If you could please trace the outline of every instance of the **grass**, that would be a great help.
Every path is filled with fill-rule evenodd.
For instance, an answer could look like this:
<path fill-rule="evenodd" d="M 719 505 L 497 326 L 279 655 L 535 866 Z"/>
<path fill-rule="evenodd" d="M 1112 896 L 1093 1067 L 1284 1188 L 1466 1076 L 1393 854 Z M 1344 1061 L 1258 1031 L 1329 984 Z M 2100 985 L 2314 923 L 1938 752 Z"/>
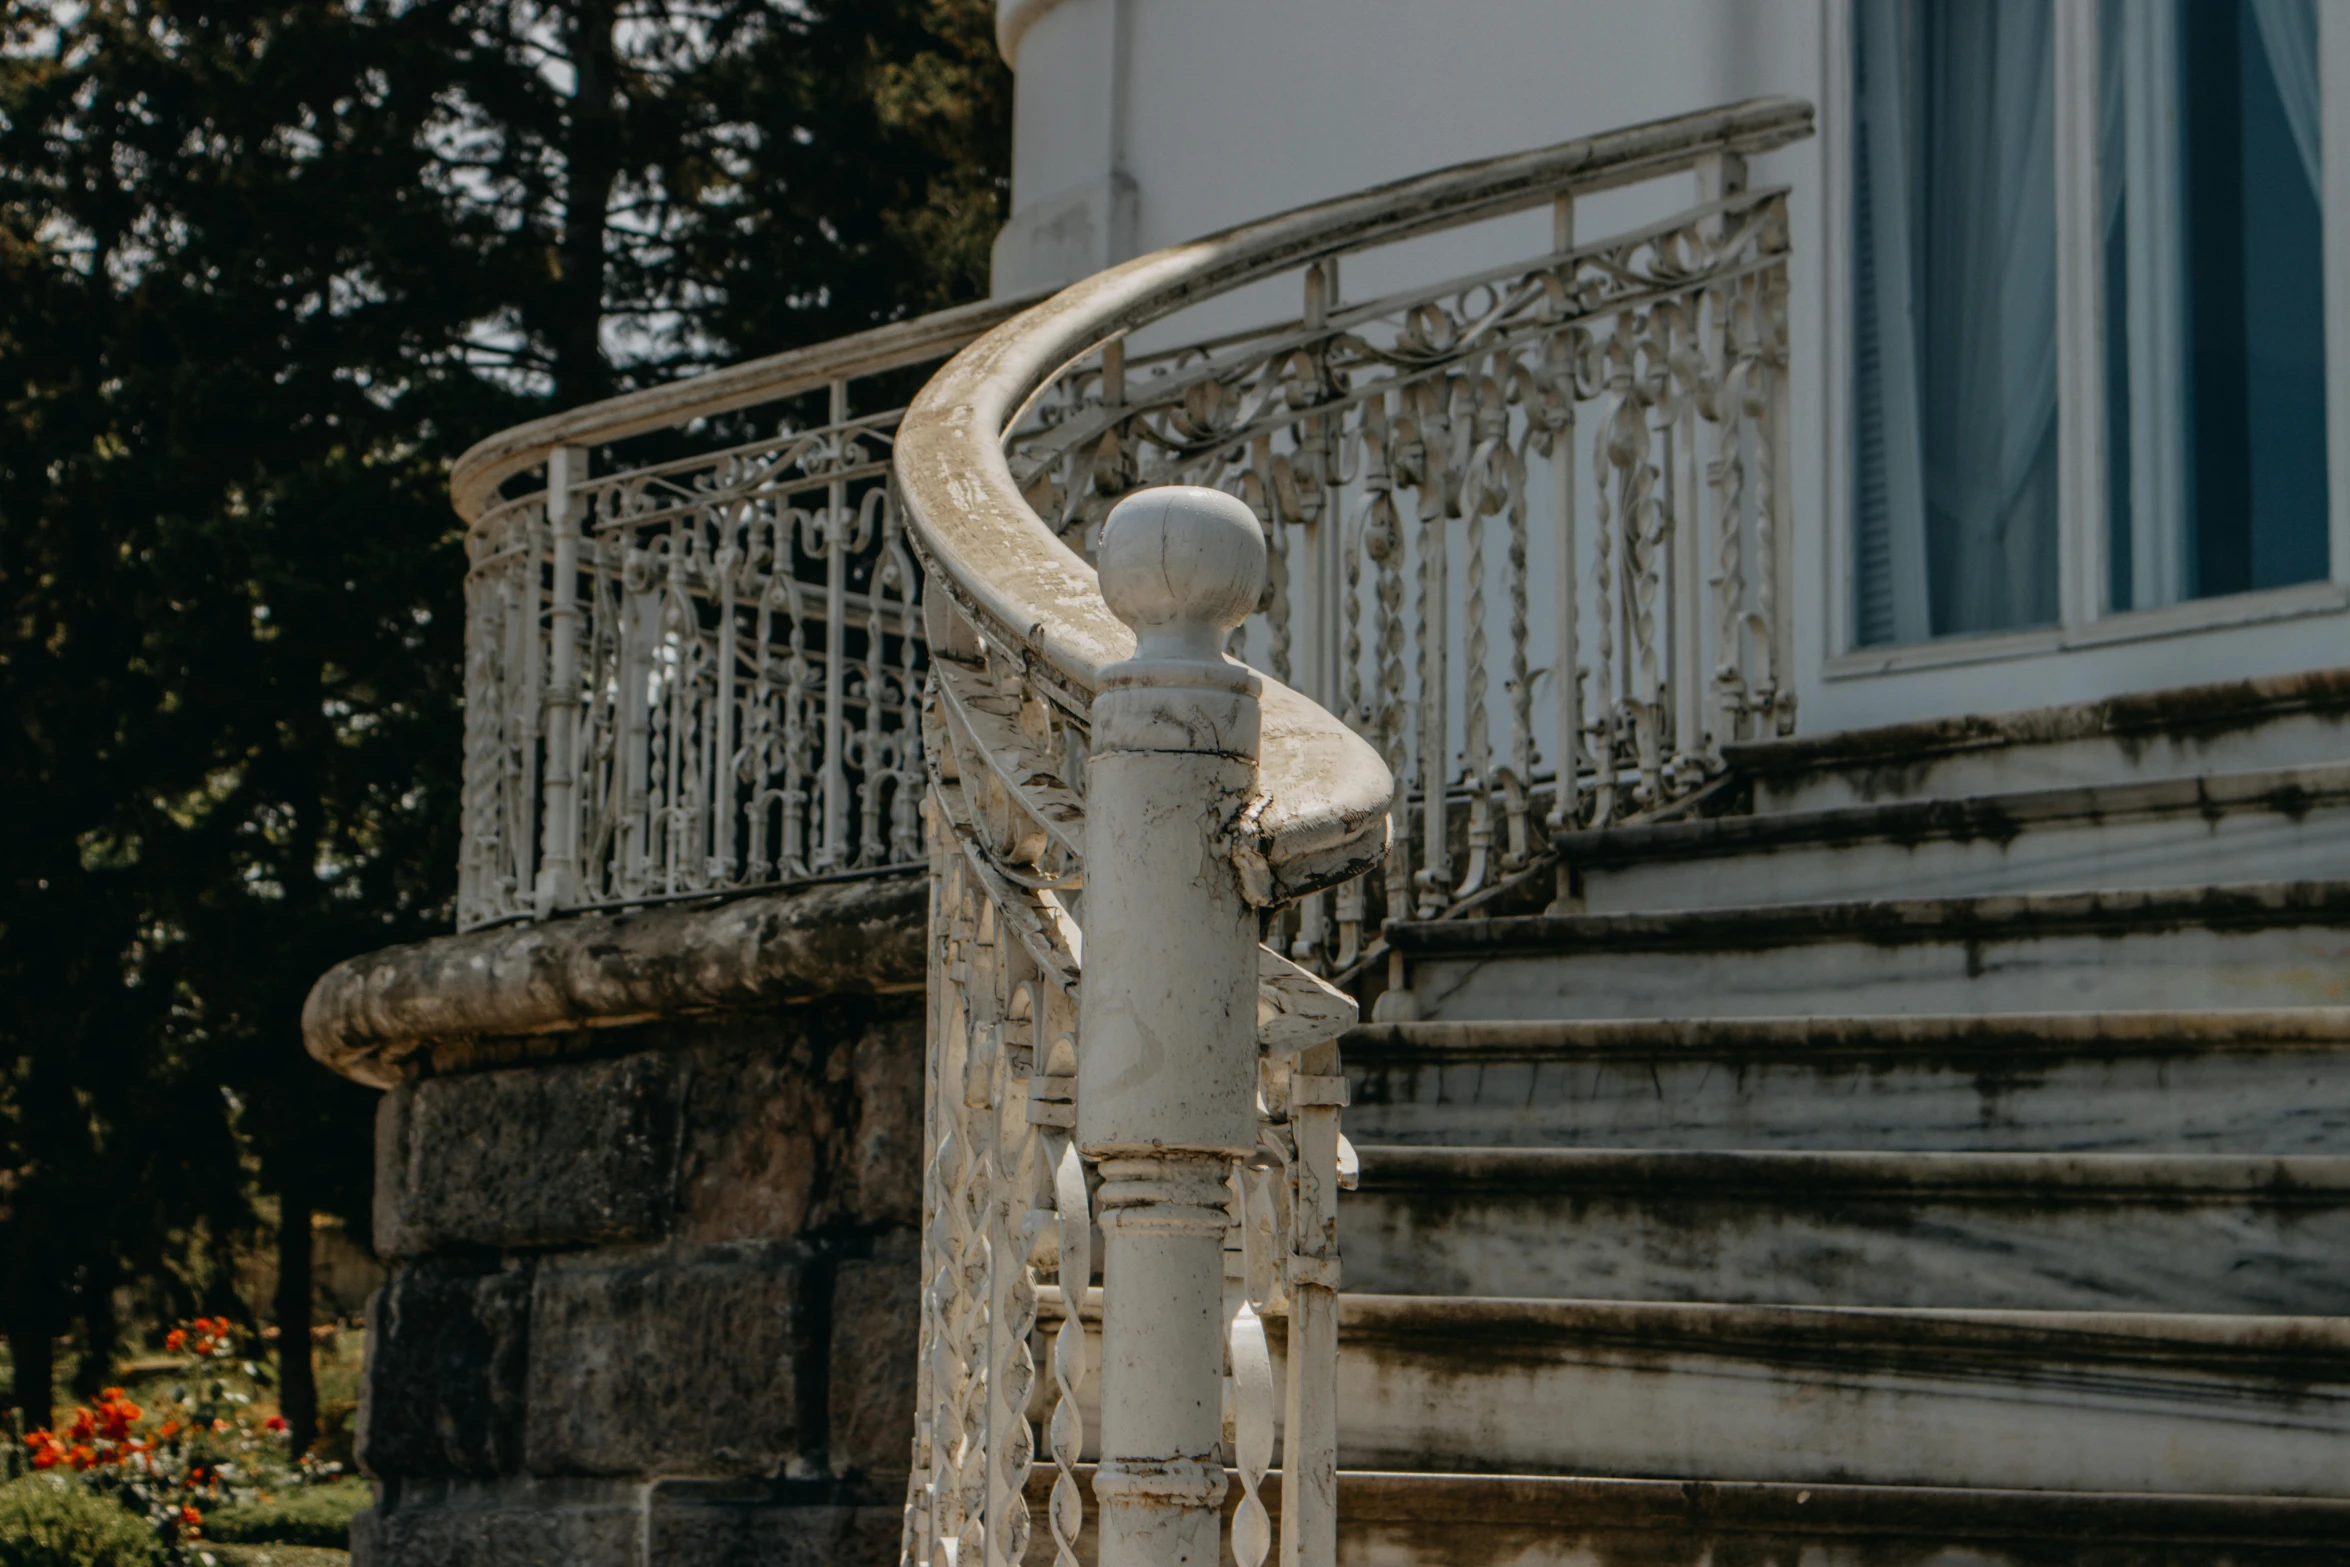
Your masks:
<path fill-rule="evenodd" d="M 150 1526 L 114 1502 L 40 1474 L 0 1486 L 0 1567 L 154 1567 L 163 1554 Z"/>
<path fill-rule="evenodd" d="M 350 1517 L 373 1502 L 372 1486 L 363 1479 L 346 1478 L 327 1484 L 285 1491 L 256 1501 L 217 1508 L 206 1514 L 203 1531 L 207 1541 L 228 1544 L 257 1544 L 317 1546 L 347 1548 Z"/>
<path fill-rule="evenodd" d="M 209 1544 L 205 1548 L 224 1567 L 348 1567 L 350 1555 L 344 1550 L 294 1545 L 243 1545 Z"/>

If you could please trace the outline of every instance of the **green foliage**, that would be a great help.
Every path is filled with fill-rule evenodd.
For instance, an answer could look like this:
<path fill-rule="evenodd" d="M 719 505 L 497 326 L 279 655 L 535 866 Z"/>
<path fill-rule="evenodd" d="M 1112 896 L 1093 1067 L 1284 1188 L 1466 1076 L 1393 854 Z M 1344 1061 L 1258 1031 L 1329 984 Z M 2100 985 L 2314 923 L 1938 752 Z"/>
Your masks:
<path fill-rule="evenodd" d="M 31 1475 L 0 1487 L 0 1567 L 150 1567 L 163 1561 L 163 1549 L 150 1528 L 119 1506 L 63 1480 Z"/>
<path fill-rule="evenodd" d="M 1009 98 L 985 0 L 404 0 L 15 0 L 0 9 L 0 795 L 11 815 L 0 841 L 0 1321 L 32 1399 L 45 1399 L 49 1339 L 80 1324 L 87 1395 L 106 1380 L 118 1287 L 144 1288 L 158 1317 L 249 1309 L 222 1294 L 224 1238 L 255 1227 L 253 1187 L 279 1193 L 288 1236 L 321 1207 L 365 1230 L 371 1095 L 314 1067 L 300 1048 L 299 1009 L 313 979 L 344 956 L 446 930 L 456 860 L 465 553 L 443 486 L 452 456 L 491 431 L 608 392 L 831 336 L 979 294 L 1005 187 Z M 279 1304 L 284 1344 L 309 1342 L 300 1291 Z M 307 1371 L 289 1367 L 284 1407 L 306 1428 Z"/>
<path fill-rule="evenodd" d="M 341 1547 L 347 1545 L 350 1519 L 358 1511 L 373 1504 L 372 1486 L 362 1479 L 343 1479 L 331 1483 L 272 1494 L 268 1499 L 241 1503 L 207 1512 L 202 1530 L 205 1540 L 232 1543 L 273 1543 Z"/>
<path fill-rule="evenodd" d="M 172 1567 L 197 1567 L 218 1513 L 231 1533 L 262 1540 L 344 1538 L 351 1513 L 367 1503 L 369 1486 L 342 1480 L 342 1466 L 289 1453 L 283 1418 L 257 1414 L 258 1397 L 270 1382 L 266 1368 L 242 1356 L 235 1325 L 222 1318 L 199 1318 L 166 1333 L 166 1349 L 185 1356 L 168 1386 L 158 1385 L 134 1400 L 125 1388 L 110 1388 L 54 1430 L 33 1430 L 22 1439 L 33 1472 L 117 1505 L 128 1516 L 144 1520 Z"/>

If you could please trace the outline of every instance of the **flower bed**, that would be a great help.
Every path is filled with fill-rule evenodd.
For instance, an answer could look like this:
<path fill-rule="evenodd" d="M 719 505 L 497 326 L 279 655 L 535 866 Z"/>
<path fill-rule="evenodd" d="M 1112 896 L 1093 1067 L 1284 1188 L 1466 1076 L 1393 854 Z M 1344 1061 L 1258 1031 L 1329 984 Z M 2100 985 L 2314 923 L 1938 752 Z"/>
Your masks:
<path fill-rule="evenodd" d="M 343 1543 L 350 1513 L 367 1504 L 363 1486 L 345 1481 L 341 1464 L 290 1455 L 284 1419 L 255 1412 L 257 1395 L 269 1380 L 265 1365 L 242 1354 L 236 1327 L 225 1318 L 199 1318 L 167 1334 L 165 1350 L 189 1357 L 182 1372 L 144 1405 L 120 1387 L 108 1388 L 55 1429 L 37 1429 L 24 1436 L 22 1461 L 38 1479 L 111 1501 L 147 1524 L 160 1561 L 201 1566 L 210 1537 L 326 1545 Z"/>

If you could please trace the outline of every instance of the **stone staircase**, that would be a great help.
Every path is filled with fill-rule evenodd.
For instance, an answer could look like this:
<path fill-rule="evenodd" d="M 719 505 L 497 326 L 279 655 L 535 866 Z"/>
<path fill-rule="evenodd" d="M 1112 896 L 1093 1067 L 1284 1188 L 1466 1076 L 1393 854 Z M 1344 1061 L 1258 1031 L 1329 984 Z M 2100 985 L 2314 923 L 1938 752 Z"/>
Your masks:
<path fill-rule="evenodd" d="M 2350 775 L 2350 680 L 2322 676 L 2168 693 L 2087 707 L 1746 747 L 1734 757 L 1733 815 L 1562 836 L 1565 896 L 1547 912 L 1393 927 L 1409 988 L 1345 1046 L 1361 1187 L 1342 1202 L 1341 1555 L 1346 1562 L 1800 1566 L 2335 1563 L 2350 1558 Z"/>

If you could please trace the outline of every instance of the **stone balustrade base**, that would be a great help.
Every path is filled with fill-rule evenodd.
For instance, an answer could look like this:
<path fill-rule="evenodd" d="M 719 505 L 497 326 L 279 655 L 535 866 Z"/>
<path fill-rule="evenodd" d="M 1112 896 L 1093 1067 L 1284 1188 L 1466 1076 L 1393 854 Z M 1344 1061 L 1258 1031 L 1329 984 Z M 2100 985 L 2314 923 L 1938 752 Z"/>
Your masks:
<path fill-rule="evenodd" d="M 902 879 L 458 937 L 360 958 L 323 984 L 313 1007 L 313 1049 L 392 1081 L 378 1110 L 375 1244 L 392 1271 L 370 1308 L 358 1456 L 380 1493 L 352 1530 L 358 1567 L 649 1567 L 656 1562 L 879 1564 L 896 1558 L 914 1401 L 923 1037 L 921 884 Z M 382 1027 L 409 972 L 472 975 L 471 988 L 443 985 L 433 1027 Z M 376 1037 L 352 1052 L 363 1008 Z M 546 1008 L 558 993 L 594 1003 Z"/>

